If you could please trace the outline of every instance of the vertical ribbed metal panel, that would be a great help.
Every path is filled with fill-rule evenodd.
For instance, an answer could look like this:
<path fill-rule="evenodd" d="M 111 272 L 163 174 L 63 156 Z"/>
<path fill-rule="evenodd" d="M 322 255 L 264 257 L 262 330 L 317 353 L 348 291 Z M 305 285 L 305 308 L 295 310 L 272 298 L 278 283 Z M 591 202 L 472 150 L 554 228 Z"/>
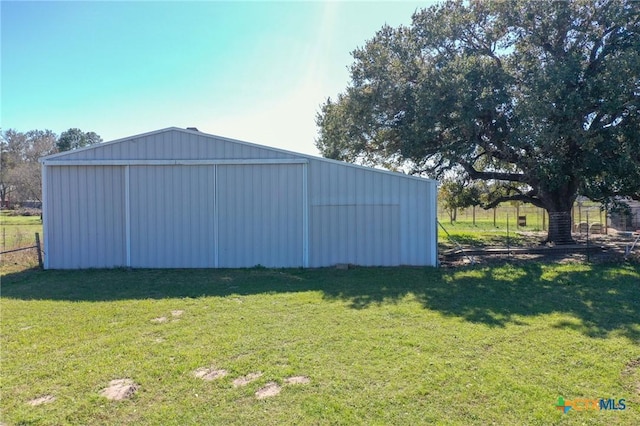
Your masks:
<path fill-rule="evenodd" d="M 238 165 L 218 166 L 219 251 L 219 267 L 251 267 L 257 265 L 269 267 L 297 267 L 303 265 L 303 218 L 302 165 Z"/>
<path fill-rule="evenodd" d="M 321 253 L 321 257 L 323 266 L 341 263 L 349 263 L 367 266 L 387 266 L 400 264 L 400 207 L 396 205 L 327 205 L 312 207 L 310 220 L 318 232 L 313 233 L 310 249 L 312 253 Z M 316 257 L 313 262 L 318 262 Z"/>
<path fill-rule="evenodd" d="M 214 221 L 215 179 L 215 166 L 130 166 L 131 246 L 131 267 L 167 268 L 210 268 L 215 266 Z"/>
<path fill-rule="evenodd" d="M 209 158 L 224 159 L 242 159 L 295 158 L 294 155 L 284 153 L 209 135 L 201 135 L 189 132 L 183 132 L 176 130 L 168 130 L 146 136 L 134 137 L 115 143 L 95 146 L 91 149 L 77 152 L 70 152 L 63 157 L 67 160 L 78 159 L 110 159 L 114 160 L 129 159 L 201 159 Z"/>
<path fill-rule="evenodd" d="M 429 182 L 427 206 L 428 211 L 426 227 L 426 233 L 428 236 L 428 264 L 435 266 L 439 266 L 438 253 L 438 236 L 437 213 L 437 198 L 438 192 L 437 181 L 433 180 Z"/>
<path fill-rule="evenodd" d="M 364 265 L 435 265 L 437 261 L 436 182 L 411 178 L 329 161 L 310 159 L 308 164 L 127 166 L 130 173 L 124 174 L 125 167 L 89 166 L 54 166 L 55 160 L 103 160 L 246 159 L 293 158 L 297 155 L 204 134 L 169 129 L 54 157 L 47 168 L 47 243 L 50 268 L 123 267 L 127 262 L 127 237 L 131 263 L 135 267 L 249 267 L 259 264 L 272 267 L 329 266 L 338 263 L 354 263 Z M 126 175 L 130 184 L 125 188 Z"/>
<path fill-rule="evenodd" d="M 126 261 L 125 257 L 124 210 L 124 167 L 47 167 L 47 228 L 48 264 L 50 269 L 104 268 L 124 266 Z"/>
<path fill-rule="evenodd" d="M 310 243 L 309 264 L 313 267 L 328 266 L 338 263 L 354 263 L 362 265 L 435 265 L 435 218 L 434 187 L 434 182 L 416 179 L 323 161 L 311 160 L 309 165 Z"/>

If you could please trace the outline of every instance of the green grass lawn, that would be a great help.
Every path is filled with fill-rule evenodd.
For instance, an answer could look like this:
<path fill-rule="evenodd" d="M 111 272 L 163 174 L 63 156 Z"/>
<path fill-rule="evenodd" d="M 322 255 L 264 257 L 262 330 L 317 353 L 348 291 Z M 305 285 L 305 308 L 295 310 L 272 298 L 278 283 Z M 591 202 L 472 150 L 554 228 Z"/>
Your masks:
<path fill-rule="evenodd" d="M 450 269 L 420 268 L 358 268 L 351 270 L 152 270 L 24 271 L 7 274 L 2 279 L 1 318 L 2 322 L 1 421 L 7 425 L 29 424 L 170 425 L 199 424 L 455 424 L 514 424 L 621 425 L 640 424 L 640 266 L 532 264 Z M 558 398 L 625 398 L 626 411 L 559 411 L 554 407 Z M 112 379 L 130 378 L 140 386 L 131 399 L 113 402 L 99 395 Z M 228 376 L 205 382 L 192 374 L 200 367 L 226 369 Z M 260 400 L 253 394 L 271 381 L 283 387 L 280 395 Z M 263 375 L 246 386 L 233 387 L 234 378 L 259 372 Z M 52 402 L 31 407 L 29 400 L 48 395 L 56 398 Z M 309 384 L 285 384 L 286 377 L 307 376 Z"/>
<path fill-rule="evenodd" d="M 0 215 L 0 243 L 2 246 L 0 249 L 9 249 L 26 246 L 30 246 L 34 245 L 35 239 L 35 234 L 37 231 L 42 239 L 42 223 L 39 216 L 8 216 L 4 210 Z"/>
<path fill-rule="evenodd" d="M 42 224 L 39 216 L 11 216 L 7 215 L 7 210 L 0 212 L 0 252 L 8 251 L 13 249 L 29 247 L 35 247 L 35 233 L 39 233 L 41 242 L 43 242 Z M 0 255 L 0 274 L 4 275 L 10 273 L 18 272 L 25 269 L 35 267 L 38 265 L 37 249 L 31 249 L 22 251 L 8 253 Z"/>
<path fill-rule="evenodd" d="M 506 221 L 498 222 L 495 228 L 492 221 L 482 221 L 478 220 L 475 225 L 469 221 L 459 221 L 452 223 L 441 221 L 438 227 L 438 241 L 440 250 L 447 250 L 457 247 L 456 243 L 466 247 L 481 247 L 496 246 L 500 247 L 515 246 L 538 246 L 546 236 L 546 232 L 540 230 L 532 227 L 525 227 L 515 228 L 515 222 L 511 224 L 507 232 Z"/>

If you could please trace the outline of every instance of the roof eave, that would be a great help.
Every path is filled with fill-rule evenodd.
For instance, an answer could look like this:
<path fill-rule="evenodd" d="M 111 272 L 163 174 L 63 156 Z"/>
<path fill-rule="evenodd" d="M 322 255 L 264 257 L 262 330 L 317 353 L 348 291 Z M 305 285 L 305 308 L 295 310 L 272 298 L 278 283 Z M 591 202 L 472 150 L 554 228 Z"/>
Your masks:
<path fill-rule="evenodd" d="M 70 154 L 85 151 L 123 142 L 130 140 L 153 135 L 170 131 L 175 131 L 207 137 L 261 149 L 263 149 L 313 160 L 325 162 L 377 172 L 390 175 L 425 181 L 437 182 L 437 180 L 415 176 L 383 169 L 379 169 L 327 158 L 315 156 L 311 155 L 268 146 L 211 134 L 200 131 L 190 130 L 174 126 L 141 134 L 126 137 L 69 151 L 54 154 L 40 158 L 39 162 L 44 164 L 45 161 L 63 157 Z"/>

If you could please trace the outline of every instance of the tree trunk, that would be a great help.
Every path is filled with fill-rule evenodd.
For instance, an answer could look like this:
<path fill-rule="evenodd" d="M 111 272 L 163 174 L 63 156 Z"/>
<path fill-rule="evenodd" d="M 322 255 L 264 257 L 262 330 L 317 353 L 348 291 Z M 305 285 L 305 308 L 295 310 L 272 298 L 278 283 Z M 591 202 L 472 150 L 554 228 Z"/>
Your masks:
<path fill-rule="evenodd" d="M 557 245 L 576 244 L 572 237 L 571 230 L 571 209 L 567 211 L 548 211 L 549 217 L 549 224 L 547 240 L 546 241 Z"/>
<path fill-rule="evenodd" d="M 449 210 L 450 222 L 450 224 L 454 225 L 453 224 L 457 219 L 457 208 L 453 208 Z"/>
<path fill-rule="evenodd" d="M 571 213 L 577 196 L 578 182 L 578 178 L 570 179 L 565 185 L 556 186 L 553 190 L 541 191 L 540 204 L 545 207 L 549 217 L 548 232 L 546 242 L 552 243 L 556 245 L 562 245 L 575 244 L 572 234 L 573 217 Z"/>

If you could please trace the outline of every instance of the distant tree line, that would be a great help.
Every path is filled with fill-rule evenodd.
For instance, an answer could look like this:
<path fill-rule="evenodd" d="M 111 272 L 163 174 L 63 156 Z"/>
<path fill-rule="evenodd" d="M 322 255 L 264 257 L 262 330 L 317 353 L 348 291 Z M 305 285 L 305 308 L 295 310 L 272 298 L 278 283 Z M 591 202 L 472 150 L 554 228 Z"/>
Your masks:
<path fill-rule="evenodd" d="M 42 186 L 41 167 L 38 161 L 40 157 L 74 149 L 102 142 L 102 138 L 94 132 L 84 132 L 77 128 L 72 128 L 58 135 L 50 130 L 31 130 L 23 133 L 11 128 L 0 133 L 0 201 L 2 207 L 10 207 L 12 203 L 28 201 L 41 201 L 41 192 Z"/>

